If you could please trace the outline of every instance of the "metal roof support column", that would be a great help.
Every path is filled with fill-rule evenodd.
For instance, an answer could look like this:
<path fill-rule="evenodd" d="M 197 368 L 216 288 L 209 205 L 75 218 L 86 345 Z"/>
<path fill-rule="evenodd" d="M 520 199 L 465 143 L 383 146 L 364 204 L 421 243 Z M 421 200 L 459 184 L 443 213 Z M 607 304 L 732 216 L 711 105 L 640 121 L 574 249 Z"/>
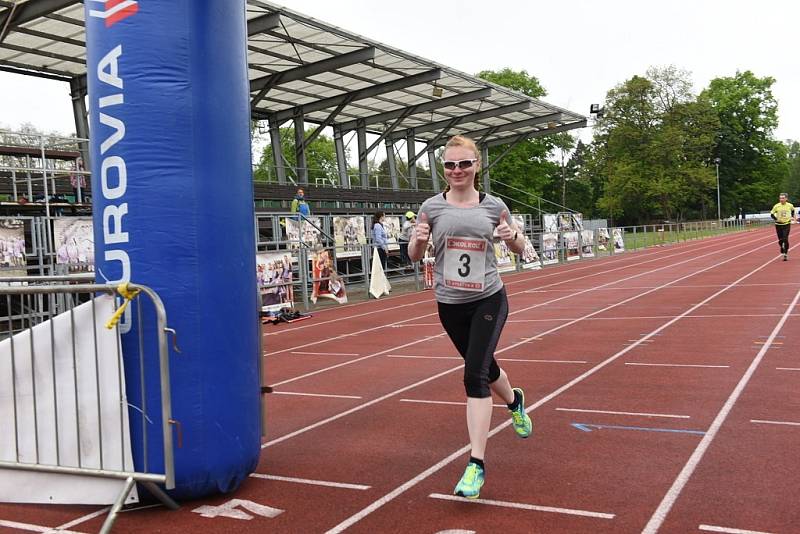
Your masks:
<path fill-rule="evenodd" d="M 437 193 L 440 192 L 439 179 L 437 174 L 436 155 L 434 150 L 431 149 L 426 152 L 428 152 L 428 156 L 430 168 L 431 176 L 433 191 Z"/>
<path fill-rule="evenodd" d="M 309 175 L 305 147 L 305 124 L 301 109 L 299 112 L 293 117 L 297 168 L 298 184 L 308 185 L 309 181 Z"/>
<path fill-rule="evenodd" d="M 85 98 L 87 94 L 87 89 L 86 76 L 73 77 L 70 81 L 70 95 L 72 99 L 73 114 L 76 128 L 77 137 L 83 139 L 88 139 L 89 135 L 88 116 Z M 84 168 L 90 168 L 88 146 L 81 145 L 79 147 L 84 163 Z"/>
<path fill-rule="evenodd" d="M 483 183 L 483 188 L 485 193 L 490 193 L 491 191 L 490 185 L 489 166 L 489 152 L 488 148 L 485 144 L 480 146 L 481 167 L 481 171 Z"/>
<path fill-rule="evenodd" d="M 283 153 L 278 121 L 277 121 L 272 118 L 268 120 L 269 126 L 270 143 L 275 166 L 275 170 L 278 181 L 278 183 L 282 185 L 286 184 L 286 171 L 284 163 Z"/>
<path fill-rule="evenodd" d="M 391 140 L 387 138 L 385 142 L 387 157 L 387 161 L 390 177 L 392 189 L 394 191 L 399 191 L 399 183 L 397 171 L 396 162 L 394 155 L 394 144 Z"/>
<path fill-rule="evenodd" d="M 366 126 L 363 120 L 359 120 L 356 130 L 357 136 L 359 170 L 362 188 L 367 189 L 370 187 L 369 180 L 367 156 Z"/>
<path fill-rule="evenodd" d="M 351 188 L 350 182 L 343 138 L 343 133 L 341 129 L 338 125 L 333 125 L 334 137 L 334 141 L 339 181 L 339 185 L 344 188 Z"/>
<path fill-rule="evenodd" d="M 417 170 L 415 156 L 415 132 L 413 128 L 408 130 L 408 134 L 406 138 L 406 142 L 408 166 L 408 170 L 410 183 L 413 190 L 418 191 L 419 187 L 417 176 Z"/>

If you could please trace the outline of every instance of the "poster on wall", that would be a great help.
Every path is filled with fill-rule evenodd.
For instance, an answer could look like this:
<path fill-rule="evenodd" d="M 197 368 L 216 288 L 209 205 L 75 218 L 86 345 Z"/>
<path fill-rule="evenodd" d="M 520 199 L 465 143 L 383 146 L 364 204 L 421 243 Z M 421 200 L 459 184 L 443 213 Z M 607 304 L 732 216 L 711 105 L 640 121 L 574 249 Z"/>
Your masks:
<path fill-rule="evenodd" d="M 503 240 L 494 243 L 494 248 L 498 272 L 503 272 L 514 271 L 516 267 L 516 257 Z"/>
<path fill-rule="evenodd" d="M 558 214 L 558 230 L 561 232 L 566 232 L 574 230 L 572 213 L 566 212 L 562 212 Z"/>
<path fill-rule="evenodd" d="M 312 287 L 311 302 L 316 303 L 319 298 L 329 298 L 341 304 L 346 303 L 347 299 L 344 281 L 337 273 L 331 256 L 329 251 L 324 249 L 320 249 L 311 256 L 313 282 Z"/>
<path fill-rule="evenodd" d="M 541 262 L 537 252 L 533 244 L 529 238 L 525 235 L 525 247 L 521 255 L 522 268 L 527 269 L 541 269 Z"/>
<path fill-rule="evenodd" d="M 27 275 L 25 249 L 24 221 L 16 219 L 2 219 L 0 222 L 0 277 L 19 277 Z"/>
<path fill-rule="evenodd" d="M 364 218 L 359 216 L 339 217 L 333 217 L 334 237 L 336 248 L 336 258 L 361 257 L 362 247 L 366 242 L 366 238 Z"/>
<path fill-rule="evenodd" d="M 594 257 L 594 230 L 581 230 L 581 256 L 585 258 L 589 258 Z"/>
<path fill-rule="evenodd" d="M 620 253 L 625 251 L 624 234 L 622 228 L 613 228 L 614 253 Z"/>
<path fill-rule="evenodd" d="M 259 290 L 261 310 L 265 315 L 271 316 L 278 315 L 284 308 L 293 308 L 294 304 L 293 285 L 293 263 L 297 262 L 287 251 L 276 251 L 272 252 L 257 253 L 256 260 L 257 286 Z"/>
<path fill-rule="evenodd" d="M 554 232 L 547 232 L 542 234 L 542 264 L 546 265 L 558 263 L 559 259 L 558 254 L 558 233 Z"/>
<path fill-rule="evenodd" d="M 554 233 L 558 232 L 558 216 L 555 214 L 543 214 L 543 231 L 547 233 Z"/>
<path fill-rule="evenodd" d="M 580 259 L 579 238 L 579 233 L 576 231 L 572 231 L 563 233 L 567 261 L 571 261 L 575 260 Z"/>
<path fill-rule="evenodd" d="M 610 238 L 608 228 L 601 228 L 597 230 L 597 245 L 598 251 L 605 252 L 609 250 L 609 242 Z"/>
<path fill-rule="evenodd" d="M 296 249 L 300 248 L 300 240 L 310 248 L 322 245 L 322 238 L 320 230 L 322 227 L 322 221 L 320 216 L 311 216 L 306 218 L 308 220 L 300 220 L 286 217 L 282 219 L 285 233 L 285 240 L 290 242 L 287 247 L 291 249 Z"/>
<path fill-rule="evenodd" d="M 402 229 L 401 224 L 400 217 L 396 216 L 385 216 L 383 224 L 386 233 L 389 250 L 399 250 L 399 237 Z"/>
<path fill-rule="evenodd" d="M 53 239 L 56 252 L 56 265 L 65 265 L 69 273 L 94 271 L 93 221 L 91 217 L 69 217 L 55 219 L 53 223 Z"/>

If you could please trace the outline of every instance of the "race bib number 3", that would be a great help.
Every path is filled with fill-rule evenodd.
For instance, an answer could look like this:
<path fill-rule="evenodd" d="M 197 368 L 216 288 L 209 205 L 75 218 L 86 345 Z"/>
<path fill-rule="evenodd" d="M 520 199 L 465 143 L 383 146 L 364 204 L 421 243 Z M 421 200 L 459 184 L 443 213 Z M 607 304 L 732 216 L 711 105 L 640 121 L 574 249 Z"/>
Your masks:
<path fill-rule="evenodd" d="M 444 283 L 446 287 L 461 290 L 478 292 L 483 291 L 485 283 L 485 262 L 487 243 L 484 239 L 453 237 L 447 237 L 444 258 Z"/>

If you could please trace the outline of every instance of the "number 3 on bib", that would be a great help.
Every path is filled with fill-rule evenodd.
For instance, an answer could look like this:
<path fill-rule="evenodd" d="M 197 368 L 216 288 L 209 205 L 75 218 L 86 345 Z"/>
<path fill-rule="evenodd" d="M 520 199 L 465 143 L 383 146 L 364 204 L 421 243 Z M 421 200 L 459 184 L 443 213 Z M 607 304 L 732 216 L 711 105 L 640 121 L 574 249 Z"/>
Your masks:
<path fill-rule="evenodd" d="M 485 239 L 458 237 L 447 237 L 444 258 L 444 280 L 445 286 L 455 289 L 478 292 L 483 291 L 485 282 L 485 259 L 487 243 Z"/>

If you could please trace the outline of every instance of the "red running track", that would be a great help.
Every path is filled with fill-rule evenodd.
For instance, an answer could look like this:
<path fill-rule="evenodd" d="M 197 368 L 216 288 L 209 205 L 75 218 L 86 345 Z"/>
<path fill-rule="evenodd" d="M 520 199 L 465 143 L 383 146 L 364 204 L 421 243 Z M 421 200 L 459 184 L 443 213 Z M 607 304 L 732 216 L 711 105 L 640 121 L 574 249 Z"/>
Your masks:
<path fill-rule="evenodd" d="M 496 355 L 515 385 L 523 387 L 535 427 L 533 437 L 524 441 L 513 435 L 504 405 L 496 408 L 487 453 L 487 481 L 477 502 L 450 496 L 469 455 L 460 359 L 440 328 L 431 292 L 410 294 L 323 311 L 307 322 L 264 329 L 266 380 L 276 391 L 268 398 L 267 429 L 259 470 L 234 494 L 190 502 L 174 513 L 158 507 L 128 511 L 119 517 L 115 532 L 397 532 L 454 533 L 799 532 L 800 360 L 791 350 L 800 340 L 798 260 L 779 261 L 772 229 L 763 229 L 504 277 L 512 310 Z M 99 507 L 0 505 L 0 530 L 7 532 L 98 531 L 103 519 Z"/>

